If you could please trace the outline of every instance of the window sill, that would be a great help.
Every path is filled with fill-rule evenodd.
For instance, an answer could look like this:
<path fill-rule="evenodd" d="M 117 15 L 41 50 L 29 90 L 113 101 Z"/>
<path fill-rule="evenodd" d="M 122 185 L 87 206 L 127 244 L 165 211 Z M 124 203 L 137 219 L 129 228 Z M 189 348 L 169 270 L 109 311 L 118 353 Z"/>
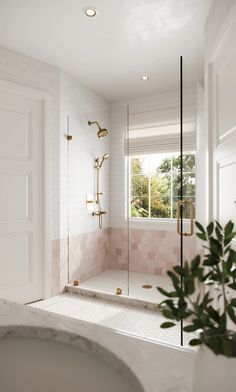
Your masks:
<path fill-rule="evenodd" d="M 177 227 L 177 219 L 173 219 L 149 218 L 128 218 L 129 226 L 131 228 L 147 229 L 147 227 L 151 230 L 160 230 L 175 231 L 176 233 Z M 183 220 L 183 223 L 187 226 L 186 229 L 190 223 L 190 220 Z"/>

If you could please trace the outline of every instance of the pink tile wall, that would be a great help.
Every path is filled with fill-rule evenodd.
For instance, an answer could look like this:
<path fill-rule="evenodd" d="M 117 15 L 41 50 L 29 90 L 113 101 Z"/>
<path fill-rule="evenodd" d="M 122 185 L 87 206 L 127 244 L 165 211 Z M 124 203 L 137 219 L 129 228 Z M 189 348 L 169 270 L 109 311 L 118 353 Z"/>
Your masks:
<path fill-rule="evenodd" d="M 168 269 L 172 268 L 173 265 L 180 263 L 180 237 L 173 231 L 166 231 L 142 229 L 130 229 L 128 237 L 127 229 L 117 228 L 110 228 L 109 268 L 128 269 L 128 265 L 131 271 L 147 273 L 159 275 L 164 275 Z M 199 246 L 196 237 L 184 237 L 184 253 L 185 259 L 190 260 L 194 257 L 199 250 Z M 128 252 L 129 254 L 129 265 L 128 262 Z"/>
<path fill-rule="evenodd" d="M 70 281 L 77 279 L 82 282 L 106 270 L 109 266 L 109 229 L 105 227 L 105 229 L 93 231 L 87 233 L 83 233 L 76 236 L 70 237 L 69 246 L 70 254 L 69 258 L 70 272 Z"/>
<path fill-rule="evenodd" d="M 117 228 L 106 228 L 106 229 L 83 233 L 76 236 L 70 237 L 69 248 L 70 282 L 77 278 L 81 282 L 85 281 L 109 268 L 116 269 L 121 269 L 152 274 L 159 275 L 165 275 L 166 271 L 180 262 L 180 239 L 174 231 L 168 231 L 137 229 L 130 229 L 128 234 L 127 229 Z M 63 291 L 64 287 L 68 280 L 68 243 L 67 239 L 53 241 L 53 296 Z M 198 253 L 201 248 L 195 236 L 184 238 L 184 251 L 185 259 L 190 260 Z"/>
<path fill-rule="evenodd" d="M 100 273 L 109 268 L 109 229 L 98 230 L 70 237 L 69 244 L 69 249 L 68 246 L 68 238 L 53 241 L 52 274 L 53 278 L 52 287 L 52 296 L 62 292 L 65 286 L 68 282 L 68 249 L 69 251 L 70 282 L 77 278 L 81 282 L 82 282 Z"/>

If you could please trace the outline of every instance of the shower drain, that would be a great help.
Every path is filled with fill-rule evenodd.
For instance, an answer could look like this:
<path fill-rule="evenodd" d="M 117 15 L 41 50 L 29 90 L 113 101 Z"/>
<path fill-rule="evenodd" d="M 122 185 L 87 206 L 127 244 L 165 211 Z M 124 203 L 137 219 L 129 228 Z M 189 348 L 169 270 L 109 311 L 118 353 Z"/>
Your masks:
<path fill-rule="evenodd" d="M 147 289 L 151 289 L 152 287 L 152 285 L 146 284 L 145 283 L 142 287 L 142 288 Z"/>

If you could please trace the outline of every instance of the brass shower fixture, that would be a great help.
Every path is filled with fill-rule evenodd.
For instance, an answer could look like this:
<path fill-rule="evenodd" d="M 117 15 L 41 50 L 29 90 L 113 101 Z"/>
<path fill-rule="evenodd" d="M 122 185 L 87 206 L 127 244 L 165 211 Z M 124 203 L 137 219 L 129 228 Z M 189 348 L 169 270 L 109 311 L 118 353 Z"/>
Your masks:
<path fill-rule="evenodd" d="M 107 213 L 107 212 L 102 210 L 101 205 L 101 203 L 100 196 L 104 193 L 100 192 L 100 178 L 99 173 L 104 161 L 109 158 L 109 154 L 107 153 L 102 156 L 101 160 L 98 158 L 95 159 L 95 168 L 97 172 L 97 178 L 96 185 L 97 189 L 96 196 L 96 202 L 98 209 L 91 214 L 94 216 L 98 216 L 99 220 L 99 228 L 102 229 L 103 225 L 103 215 L 106 215 Z"/>
<path fill-rule="evenodd" d="M 100 138 L 104 137 L 108 135 L 108 130 L 104 128 L 101 128 L 101 127 L 97 121 L 88 121 L 88 125 L 90 126 L 94 124 L 96 124 L 99 130 L 98 129 L 97 136 Z"/>
<path fill-rule="evenodd" d="M 108 153 L 103 155 L 100 164 L 99 162 L 99 158 L 96 158 L 95 163 L 95 167 L 96 169 L 100 169 L 101 168 L 104 161 L 105 160 L 109 158 L 109 154 Z"/>

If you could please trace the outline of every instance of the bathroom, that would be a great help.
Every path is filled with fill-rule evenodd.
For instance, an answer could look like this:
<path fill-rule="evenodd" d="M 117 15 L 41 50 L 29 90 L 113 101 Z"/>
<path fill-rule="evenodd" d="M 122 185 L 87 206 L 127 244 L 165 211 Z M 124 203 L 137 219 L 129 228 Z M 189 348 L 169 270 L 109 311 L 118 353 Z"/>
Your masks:
<path fill-rule="evenodd" d="M 0 152 L 1 191 L 0 196 L 0 347 L 2 351 L 0 358 L 0 390 L 4 392 L 19 390 L 51 391 L 68 386 L 75 387 L 79 382 L 84 391 L 102 390 L 153 391 L 218 391 L 225 378 L 219 381 L 210 371 L 204 376 L 209 389 L 196 378 L 196 349 L 190 341 L 196 340 L 201 328 L 190 327 L 181 317 L 173 323 L 174 315 L 159 306 L 173 290 L 170 270 L 183 275 L 178 283 L 183 291 L 185 260 L 189 263 L 199 254 L 204 260 L 203 242 L 207 233 L 212 236 L 210 222 L 218 221 L 223 226 L 235 219 L 234 165 L 236 161 L 235 66 L 236 0 L 121 0 L 95 0 L 92 5 L 83 0 L 21 0 L 0 1 L 0 129 L 2 133 Z M 236 359 L 212 355 L 207 364 L 227 368 L 228 392 L 235 376 L 230 371 Z M 34 389 L 19 361 L 21 357 L 25 358 L 36 381 Z M 235 330 L 234 295 L 228 317 L 230 330 Z M 16 378 L 10 379 L 11 357 L 15 357 Z M 213 303 L 218 304 L 217 289 L 211 286 L 209 290 Z M 199 294 L 208 293 L 208 280 L 204 278 Z M 88 375 L 93 372 L 98 384 L 90 385 Z M 39 367 L 34 367 L 36 351 L 41 358 Z M 49 376 L 50 371 L 61 375 L 57 381 Z M 230 282 L 226 281 L 233 290 L 235 284 L 233 271 Z M 76 360 L 83 371 L 76 375 Z M 170 328 L 160 326 L 166 323 L 175 324 Z M 232 253 L 236 247 L 232 233 Z M 229 224 L 224 236 L 231 235 Z M 45 373 L 45 386 L 39 380 Z M 216 237 L 221 239 L 218 226 Z M 49 359 L 42 368 L 45 356 Z"/>

